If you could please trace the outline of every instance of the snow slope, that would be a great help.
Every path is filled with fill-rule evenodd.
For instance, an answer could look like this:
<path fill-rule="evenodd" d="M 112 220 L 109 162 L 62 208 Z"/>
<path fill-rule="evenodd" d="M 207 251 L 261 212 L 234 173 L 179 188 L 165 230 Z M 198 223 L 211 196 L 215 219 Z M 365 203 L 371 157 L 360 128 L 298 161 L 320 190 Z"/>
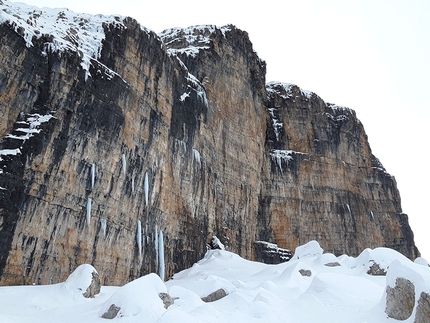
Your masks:
<path fill-rule="evenodd" d="M 123 21 L 124 18 L 119 16 L 109 16 L 85 14 L 77 14 L 65 8 L 61 9 L 39 8 L 21 3 L 14 3 L 4 0 L 0 2 L 0 23 L 7 23 L 13 27 L 16 32 L 22 35 L 26 42 L 27 47 L 33 47 L 33 40 L 49 35 L 50 41 L 46 43 L 44 49 L 45 53 L 49 51 L 57 52 L 60 54 L 66 51 L 78 52 L 82 59 L 81 64 L 82 68 L 86 71 L 86 77 L 90 76 L 89 69 L 92 59 L 97 60 L 100 55 L 105 34 L 104 25 L 112 25 L 118 28 L 125 28 Z"/>
<path fill-rule="evenodd" d="M 288 262 L 277 265 L 270 265 L 246 260 L 233 253 L 223 250 L 210 250 L 203 259 L 190 268 L 178 273 L 165 283 L 155 273 L 144 276 L 121 287 L 102 287 L 100 294 L 95 299 L 86 299 L 75 291 L 83 289 L 83 281 L 88 282 L 88 278 L 69 279 L 64 283 L 46 286 L 28 286 L 0 287 L 0 322 L 7 323 L 108 322 L 102 316 L 113 303 L 121 308 L 115 320 L 122 322 L 173 322 L 177 323 L 218 322 L 231 323 L 250 322 L 343 322 L 347 323 L 364 322 L 399 322 L 385 315 L 385 289 L 387 285 L 392 286 L 397 277 L 405 277 L 414 284 L 417 296 L 422 292 L 430 293 L 430 268 L 427 261 L 420 259 L 414 263 L 395 251 L 386 248 L 366 249 L 356 258 L 346 256 L 336 257 L 332 254 L 324 253 L 315 240 L 296 249 L 294 257 Z M 219 289 L 223 289 L 228 296 L 212 302 L 205 302 L 201 299 Z M 387 272 L 387 276 L 372 276 L 367 273 L 375 262 Z M 166 309 L 158 293 L 167 293 L 173 298 L 174 303 Z M 415 309 L 413 315 L 403 322 L 414 323 Z"/>

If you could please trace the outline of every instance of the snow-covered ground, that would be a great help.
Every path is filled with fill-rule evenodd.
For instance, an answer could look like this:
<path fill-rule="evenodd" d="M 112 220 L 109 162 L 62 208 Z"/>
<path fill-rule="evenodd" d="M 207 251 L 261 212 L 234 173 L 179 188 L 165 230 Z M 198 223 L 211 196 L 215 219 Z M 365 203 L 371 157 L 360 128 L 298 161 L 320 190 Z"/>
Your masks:
<path fill-rule="evenodd" d="M 403 277 L 412 282 L 416 294 L 413 314 L 405 322 L 414 322 L 419 296 L 423 293 L 430 293 L 430 268 L 424 259 L 419 259 L 414 263 L 395 251 L 386 248 L 366 249 L 356 258 L 346 256 L 336 257 L 332 254 L 324 253 L 317 242 L 313 241 L 296 249 L 294 257 L 288 262 L 276 265 L 270 265 L 246 260 L 233 253 L 223 250 L 210 250 L 203 259 L 190 268 L 177 274 L 165 283 L 155 274 L 146 275 L 121 287 L 104 286 L 96 297 L 91 299 L 84 298 L 82 294 L 91 279 L 92 266 L 79 267 L 64 283 L 45 286 L 24 286 L 0 287 L 0 323 L 109 322 L 101 317 L 113 304 L 120 309 L 114 320 L 121 322 L 193 323 L 198 322 L 248 322 L 320 322 L 368 322 L 400 322 L 385 315 L 387 285 L 393 287 L 398 277 Z M 220 289 L 228 295 L 218 300 L 207 303 L 201 299 Z M 159 293 L 168 293 L 174 302 L 166 309 Z M 367 273 L 377 263 L 379 271 L 387 271 L 387 275 L 374 276 Z"/>

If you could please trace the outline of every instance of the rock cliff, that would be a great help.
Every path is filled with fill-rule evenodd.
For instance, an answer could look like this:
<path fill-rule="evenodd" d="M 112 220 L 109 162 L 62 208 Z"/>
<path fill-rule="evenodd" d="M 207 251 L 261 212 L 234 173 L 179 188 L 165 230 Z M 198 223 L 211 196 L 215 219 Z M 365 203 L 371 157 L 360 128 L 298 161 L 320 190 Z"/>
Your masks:
<path fill-rule="evenodd" d="M 388 246 L 414 259 L 418 254 L 407 216 L 402 211 L 395 181 L 372 154 L 363 126 L 352 110 L 326 103 L 315 94 L 286 83 L 265 83 L 265 64 L 254 51 L 247 34 L 233 26 L 197 26 L 184 29 L 169 29 L 157 35 L 130 18 L 83 15 L 64 10 L 42 10 L 1 0 L 0 5 L 0 213 L 0 285 L 60 282 L 80 264 L 90 263 L 103 273 L 102 285 L 121 284 L 152 271 L 166 278 L 202 258 L 210 241 L 216 235 L 226 248 L 250 259 L 256 259 L 256 242 L 275 243 L 281 248 L 290 249 L 316 238 L 326 251 L 356 255 L 367 247 Z"/>

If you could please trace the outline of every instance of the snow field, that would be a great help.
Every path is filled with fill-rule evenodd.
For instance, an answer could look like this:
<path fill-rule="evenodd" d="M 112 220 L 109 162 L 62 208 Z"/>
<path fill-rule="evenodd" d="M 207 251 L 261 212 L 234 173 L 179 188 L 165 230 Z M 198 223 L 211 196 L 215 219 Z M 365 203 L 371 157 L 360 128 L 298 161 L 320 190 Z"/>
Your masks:
<path fill-rule="evenodd" d="M 356 258 L 344 255 L 339 257 L 323 251 L 316 241 L 312 241 L 296 249 L 295 255 L 290 261 L 276 265 L 270 265 L 246 260 L 233 253 L 223 250 L 209 250 L 203 259 L 188 269 L 181 271 L 165 282 L 155 274 L 149 274 L 120 287 L 102 287 L 101 292 L 93 299 L 83 298 L 82 292 L 88 284 L 90 273 L 94 269 L 89 265 L 81 266 L 63 283 L 45 286 L 28 286 L 0 287 L 0 322 L 28 323 L 75 322 L 107 322 L 101 317 L 112 304 L 120 308 L 115 320 L 122 322 L 197 322 L 275 322 L 365 322 L 370 323 L 399 322 L 385 315 L 386 285 L 393 286 L 397 277 L 404 277 L 414 283 L 417 301 L 421 292 L 430 293 L 430 268 L 423 258 L 414 263 L 395 251 L 386 248 L 366 249 Z M 222 288 L 228 296 L 212 302 L 204 302 L 202 298 Z M 374 276 L 367 274 L 374 262 L 387 271 L 387 276 Z M 166 310 L 159 293 L 168 293 L 174 301 Z M 415 309 L 413 315 L 403 322 L 414 323 Z"/>

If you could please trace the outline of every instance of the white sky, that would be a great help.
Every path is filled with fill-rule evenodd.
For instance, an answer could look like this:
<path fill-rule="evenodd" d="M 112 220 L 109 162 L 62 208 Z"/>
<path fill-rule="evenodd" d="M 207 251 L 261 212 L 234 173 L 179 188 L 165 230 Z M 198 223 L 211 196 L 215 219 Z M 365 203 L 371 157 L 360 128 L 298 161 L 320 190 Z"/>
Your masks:
<path fill-rule="evenodd" d="M 199 24 L 214 24 L 222 26 L 230 23 L 247 32 L 258 54 L 267 64 L 267 81 L 279 81 L 296 84 L 304 89 L 315 92 L 324 100 L 354 109 L 365 127 L 373 153 L 378 157 L 389 173 L 395 176 L 402 199 L 403 212 L 408 214 L 418 247 L 425 258 L 430 259 L 430 240 L 426 234 L 430 225 L 430 213 L 425 201 L 429 192 L 430 178 L 426 165 L 429 155 L 428 148 L 430 112 L 430 21 L 430 1 L 426 0 L 299 0 L 252 2 L 219 0 L 215 1 L 131 0 L 114 1 L 68 0 L 25 0 L 27 4 L 43 7 L 66 7 L 75 12 L 117 14 L 133 17 L 146 27 L 158 32 L 171 27 L 186 27 Z"/>

